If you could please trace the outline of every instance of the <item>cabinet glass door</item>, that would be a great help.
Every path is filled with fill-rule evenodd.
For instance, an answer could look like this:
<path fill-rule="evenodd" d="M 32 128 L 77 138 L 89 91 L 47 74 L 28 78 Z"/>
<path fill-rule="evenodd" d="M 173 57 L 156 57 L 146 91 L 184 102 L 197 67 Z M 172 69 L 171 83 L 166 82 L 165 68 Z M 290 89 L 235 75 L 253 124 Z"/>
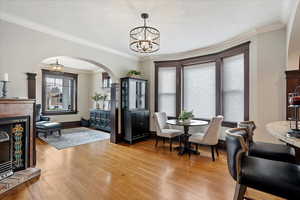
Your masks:
<path fill-rule="evenodd" d="M 136 109 L 137 106 L 136 105 L 137 97 L 136 92 L 137 88 L 136 85 L 137 81 L 132 79 L 130 79 L 129 82 L 129 109 L 132 110 L 132 109 Z"/>
<path fill-rule="evenodd" d="M 145 103 L 146 95 L 145 97 L 146 92 L 145 89 L 146 91 L 146 86 L 145 81 L 141 81 L 140 84 L 141 88 L 140 93 L 140 107 L 141 109 L 145 109 L 145 105 L 146 101 Z"/>
<path fill-rule="evenodd" d="M 137 81 L 136 84 L 136 105 L 137 109 L 145 109 L 145 86 L 146 86 L 144 81 Z"/>

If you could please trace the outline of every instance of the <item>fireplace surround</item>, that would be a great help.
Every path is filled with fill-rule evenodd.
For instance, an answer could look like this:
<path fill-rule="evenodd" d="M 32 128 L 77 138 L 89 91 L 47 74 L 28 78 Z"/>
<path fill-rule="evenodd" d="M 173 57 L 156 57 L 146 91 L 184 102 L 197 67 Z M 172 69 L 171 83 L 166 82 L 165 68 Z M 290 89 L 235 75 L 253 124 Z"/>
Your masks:
<path fill-rule="evenodd" d="M 35 140 L 36 136 L 35 131 L 35 100 L 31 99 L 11 98 L 0 98 L 0 129 L 3 140 L 1 147 L 1 154 L 5 150 L 3 154 L 0 157 L 1 162 L 7 164 L 3 167 L 7 167 L 10 170 L 5 170 L 5 176 L 8 176 L 0 181 L 0 199 L 8 191 L 22 184 L 39 176 L 42 170 L 35 168 L 36 162 L 36 149 Z M 14 174 L 10 176 L 11 172 Z"/>

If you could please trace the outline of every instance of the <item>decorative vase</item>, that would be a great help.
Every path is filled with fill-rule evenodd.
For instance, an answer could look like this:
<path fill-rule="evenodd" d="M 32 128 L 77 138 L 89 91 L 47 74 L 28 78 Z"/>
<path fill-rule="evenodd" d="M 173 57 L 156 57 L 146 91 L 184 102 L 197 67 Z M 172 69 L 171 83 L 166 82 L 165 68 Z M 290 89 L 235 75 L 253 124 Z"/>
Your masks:
<path fill-rule="evenodd" d="M 130 78 L 140 78 L 140 75 L 137 75 L 132 74 L 128 75 Z"/>
<path fill-rule="evenodd" d="M 98 103 L 96 103 L 96 109 L 100 109 L 100 104 Z"/>
<path fill-rule="evenodd" d="M 191 118 L 189 118 L 184 120 L 182 120 L 184 121 L 182 122 L 186 124 L 191 122 Z"/>

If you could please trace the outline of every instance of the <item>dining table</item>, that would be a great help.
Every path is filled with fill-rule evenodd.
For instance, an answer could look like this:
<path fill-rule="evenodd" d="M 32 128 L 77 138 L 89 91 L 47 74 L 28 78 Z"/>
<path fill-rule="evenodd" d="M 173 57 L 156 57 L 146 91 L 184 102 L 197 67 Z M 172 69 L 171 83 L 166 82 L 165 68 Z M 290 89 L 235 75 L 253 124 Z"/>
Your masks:
<path fill-rule="evenodd" d="M 191 120 L 184 122 L 180 120 L 176 119 L 171 119 L 166 121 L 167 124 L 177 126 L 182 126 L 184 130 L 184 132 L 182 136 L 183 147 L 181 146 L 177 148 L 179 150 L 178 155 L 182 155 L 187 154 L 191 155 L 192 154 L 199 154 L 199 152 L 195 150 L 191 149 L 189 141 L 189 137 L 193 134 L 190 134 L 189 131 L 190 127 L 195 126 L 204 126 L 208 125 L 208 123 L 207 121 L 199 120 Z"/>

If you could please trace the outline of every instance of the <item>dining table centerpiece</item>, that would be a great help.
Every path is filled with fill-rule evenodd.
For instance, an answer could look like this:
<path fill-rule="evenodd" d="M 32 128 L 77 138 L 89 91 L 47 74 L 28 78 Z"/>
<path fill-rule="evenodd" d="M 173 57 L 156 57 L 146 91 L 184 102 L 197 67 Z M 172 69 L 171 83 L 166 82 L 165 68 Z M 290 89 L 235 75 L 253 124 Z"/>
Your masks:
<path fill-rule="evenodd" d="M 182 110 L 178 118 L 179 121 L 183 123 L 190 123 L 190 122 L 193 118 L 194 117 L 193 112 L 194 111 L 190 111 Z"/>

